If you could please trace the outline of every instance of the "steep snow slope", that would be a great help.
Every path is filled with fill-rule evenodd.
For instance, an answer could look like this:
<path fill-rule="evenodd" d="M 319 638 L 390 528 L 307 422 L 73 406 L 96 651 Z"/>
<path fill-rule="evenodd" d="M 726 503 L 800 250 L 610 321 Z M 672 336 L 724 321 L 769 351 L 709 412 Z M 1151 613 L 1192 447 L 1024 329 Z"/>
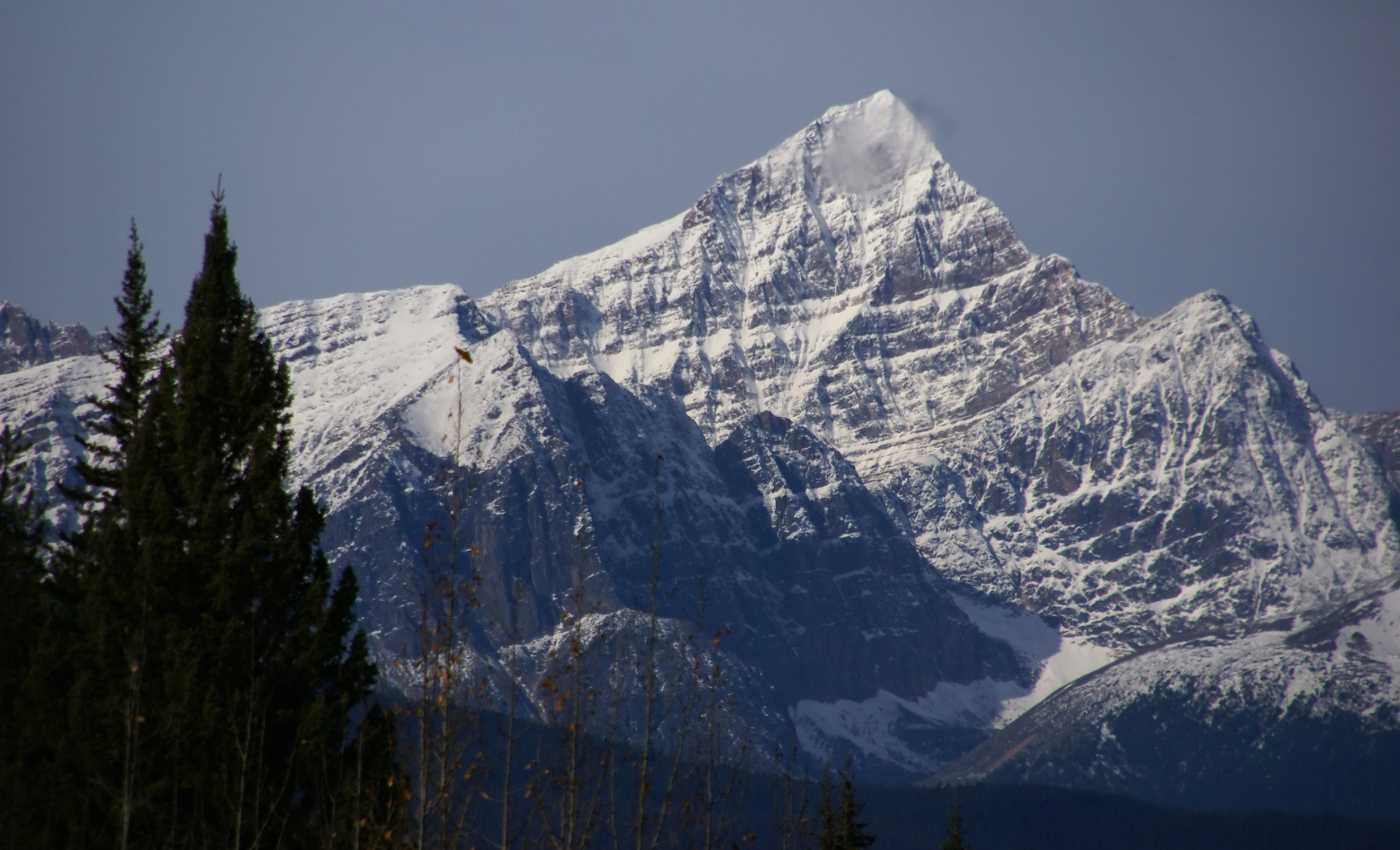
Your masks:
<path fill-rule="evenodd" d="M 294 459 L 300 476 L 316 479 L 332 513 L 359 488 L 362 457 L 346 457 L 346 451 L 373 444 L 385 437 L 385 416 L 412 403 L 425 388 L 449 374 L 457 359 L 453 346 L 483 337 L 489 328 L 469 300 L 453 285 L 439 285 L 283 303 L 263 310 L 259 318 L 279 357 L 287 362 L 293 378 Z M 441 442 L 424 441 L 438 449 Z"/>

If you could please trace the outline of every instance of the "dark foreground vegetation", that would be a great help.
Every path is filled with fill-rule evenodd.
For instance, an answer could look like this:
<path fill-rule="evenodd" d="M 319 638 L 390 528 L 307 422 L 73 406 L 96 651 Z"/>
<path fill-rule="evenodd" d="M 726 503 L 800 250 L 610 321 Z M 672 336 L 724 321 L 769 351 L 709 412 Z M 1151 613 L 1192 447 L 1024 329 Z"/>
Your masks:
<path fill-rule="evenodd" d="M 476 712 L 464 646 L 471 638 L 470 541 L 463 538 L 458 445 L 443 480 L 445 528 L 425 529 L 424 549 L 449 552 L 425 583 L 433 594 L 420 605 L 419 654 L 394 671 L 398 691 L 383 686 L 355 620 L 357 589 L 353 568 L 334 576 L 319 542 L 325 516 L 310 492 L 290 486 L 289 376 L 259 329 L 253 305 L 240 293 L 222 193 L 216 190 L 203 257 L 178 335 L 170 335 L 155 315 L 134 225 L 113 336 L 114 383 L 99 397 L 84 461 L 63 491 L 81 517 L 74 532 L 52 539 L 28 484 L 34 471 L 21 438 L 6 428 L 0 440 L 0 848 L 553 848 L 816 848 L 1173 847 L 1400 846 L 1400 826 L 1269 814 L 1187 814 L 1115 798 L 1034 788 L 856 788 L 848 769 L 810 772 L 793 755 L 749 753 L 722 724 L 722 671 L 695 669 L 697 700 L 681 713 L 658 697 L 655 591 L 660 555 L 652 563 L 653 606 L 639 674 L 644 700 L 640 714 L 611 739 L 593 722 L 600 699 L 576 632 L 569 631 L 540 694 L 521 695 L 513 681 L 490 696 L 501 712 Z M 690 746 L 659 746 L 654 733 L 668 723 L 689 730 Z M 524 720 L 527 703 L 551 720 L 549 727 Z"/>
<path fill-rule="evenodd" d="M 335 580 L 318 542 L 324 516 L 308 489 L 290 490 L 289 377 L 258 328 L 256 310 L 239 290 L 222 193 L 216 191 L 201 271 L 193 282 L 180 335 L 171 341 L 156 321 L 134 224 L 111 357 L 117 380 L 94 402 L 100 411 L 77 482 L 64 490 L 82 515 L 79 528 L 44 553 L 37 505 L 20 493 L 18 437 L 3 433 L 0 619 L 5 649 L 0 691 L 4 735 L 0 745 L 0 842 L 11 847 L 230 847 L 315 846 L 385 818 L 384 794 L 394 776 L 389 719 L 365 707 L 376 680 L 364 636 L 355 631 L 356 582 L 351 569 Z"/>
<path fill-rule="evenodd" d="M 1122 796 L 1028 785 L 972 785 L 953 787 L 888 786 L 869 784 L 855 788 L 855 823 L 883 850 L 1123 850 L 1274 850 L 1317 847 L 1393 849 L 1400 846 L 1400 822 L 1380 822 L 1329 815 L 1299 815 L 1275 811 L 1218 812 L 1171 809 Z M 771 770 L 726 772 L 724 787 L 733 787 L 714 821 L 724 840 L 704 843 L 705 776 L 702 765 L 691 765 L 672 792 L 677 803 L 657 846 L 692 847 L 829 848 L 861 845 L 824 842 L 832 824 L 823 816 L 823 776 L 805 776 L 778 763 Z M 458 799 L 472 798 L 472 814 L 488 837 L 466 846 L 496 847 L 490 838 L 502 815 L 499 794 L 471 793 L 469 788 L 499 788 L 506 736 L 506 717 L 490 712 L 461 718 L 462 749 L 479 754 L 483 769 L 458 788 Z M 628 814 L 635 795 L 635 774 L 623 769 L 610 784 L 589 785 L 604 812 L 591 839 L 580 847 L 633 847 L 630 814 L 612 818 L 608 801 L 615 796 Z M 570 746 L 568 730 L 516 722 L 513 736 L 517 774 L 525 763 L 554 762 Z M 521 792 L 516 795 L 513 830 L 522 835 L 557 813 L 563 795 L 546 793 L 537 805 Z M 838 837 L 847 822 L 842 816 L 843 779 L 839 771 L 825 777 Z M 608 742 L 586 736 L 578 743 L 585 751 L 600 755 L 612 749 Z M 637 754 L 634 747 L 612 753 L 615 764 L 631 765 Z M 951 842 L 953 817 L 960 821 L 960 840 Z M 531 841 L 528 846 L 555 846 L 548 841 Z"/>

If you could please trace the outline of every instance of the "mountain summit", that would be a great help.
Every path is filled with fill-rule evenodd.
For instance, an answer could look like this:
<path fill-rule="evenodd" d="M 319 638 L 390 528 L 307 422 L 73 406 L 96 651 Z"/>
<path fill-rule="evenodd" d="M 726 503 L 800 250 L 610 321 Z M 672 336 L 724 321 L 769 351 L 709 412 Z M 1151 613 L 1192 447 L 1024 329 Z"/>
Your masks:
<path fill-rule="evenodd" d="M 1003 213 L 952 172 L 909 109 L 885 91 L 849 106 L 835 108 L 749 165 L 720 178 L 688 211 L 606 248 L 556 264 L 538 275 L 512 283 L 481 300 L 482 310 L 517 334 L 541 363 L 562 376 L 593 368 L 630 387 L 666 385 L 714 444 L 744 417 L 764 409 L 800 421 L 857 459 L 876 449 L 869 441 L 936 427 L 996 401 L 1083 345 L 1130 330 L 1137 321 L 1131 310 L 1099 287 L 1080 281 L 1068 263 L 1058 257 L 1036 258 L 1021 244 Z"/>
<path fill-rule="evenodd" d="M 817 183 L 824 183 L 837 192 L 856 195 L 899 191 L 909 176 L 922 174 L 944 160 L 926 128 L 905 103 L 886 89 L 854 103 L 829 109 L 815 122 L 758 161 L 771 174 L 794 166 L 804 169 L 804 174 L 787 173 L 787 179 L 805 177 L 808 169 Z"/>

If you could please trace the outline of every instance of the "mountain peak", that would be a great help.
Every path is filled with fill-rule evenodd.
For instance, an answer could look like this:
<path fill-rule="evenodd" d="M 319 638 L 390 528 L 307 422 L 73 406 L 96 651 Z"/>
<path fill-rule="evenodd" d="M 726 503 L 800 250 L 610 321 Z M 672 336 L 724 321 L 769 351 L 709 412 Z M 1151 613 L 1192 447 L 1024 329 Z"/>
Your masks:
<path fill-rule="evenodd" d="M 815 121 L 771 151 L 759 161 L 775 171 L 786 163 L 815 166 L 832 186 L 843 193 L 860 195 L 900 185 L 909 175 L 944 161 L 928 130 L 909 107 L 886 88 L 854 102 L 829 108 Z"/>
<path fill-rule="evenodd" d="M 851 103 L 829 107 L 818 120 L 818 124 L 832 125 L 853 121 L 865 122 L 874 125 L 871 129 L 882 130 L 902 136 L 913 136 L 922 141 L 931 142 L 930 136 L 911 108 L 901 99 L 888 89 L 883 89 Z"/>
<path fill-rule="evenodd" d="M 911 136 L 920 141 L 932 144 L 932 140 L 926 128 L 907 104 L 888 89 L 883 89 L 850 103 L 830 107 L 826 109 L 816 123 L 826 125 L 835 125 L 855 121 L 871 125 L 870 130 L 881 131 L 878 135 Z"/>
<path fill-rule="evenodd" d="M 1251 315 L 1232 303 L 1227 296 L 1215 289 L 1210 289 L 1188 297 L 1162 315 L 1153 325 L 1172 328 L 1198 335 L 1214 336 L 1222 328 L 1233 328 L 1240 338 L 1259 344 L 1263 343 L 1261 332 Z"/>
<path fill-rule="evenodd" d="M 581 369 L 598 369 L 629 388 L 663 384 L 679 395 L 710 440 L 717 442 L 750 413 L 767 408 L 837 442 L 842 450 L 866 445 L 896 417 L 928 426 L 936 409 L 941 421 L 968 407 L 972 397 L 1008 391 L 1052 363 L 1021 346 L 996 391 L 937 369 L 924 378 L 891 376 L 875 362 L 897 332 L 910 353 L 961 347 L 969 336 L 963 323 L 986 330 L 993 311 L 1017 325 L 1044 312 L 1046 327 L 1070 352 L 1118 326 L 1125 314 L 1109 296 L 1084 288 L 1068 263 L 1036 263 L 1003 214 L 947 165 L 913 111 L 889 91 L 880 91 L 853 103 L 834 107 L 757 159 L 721 177 L 685 212 L 611 245 L 559 263 L 482 298 L 481 307 L 498 325 L 514 330 L 542 366 L 564 378 Z M 844 380 L 871 405 L 859 416 L 834 415 L 829 390 Z M 892 304 L 909 303 L 911 315 L 882 330 Z M 932 402 L 926 380 L 947 385 L 949 406 Z M 1087 310 L 1095 315 L 1083 329 L 1079 318 Z"/>

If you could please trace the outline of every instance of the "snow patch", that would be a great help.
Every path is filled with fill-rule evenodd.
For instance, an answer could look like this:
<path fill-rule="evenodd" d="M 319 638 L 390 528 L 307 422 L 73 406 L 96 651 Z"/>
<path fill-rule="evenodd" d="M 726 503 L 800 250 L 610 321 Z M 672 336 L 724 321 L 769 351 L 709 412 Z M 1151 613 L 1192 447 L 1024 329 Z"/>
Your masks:
<path fill-rule="evenodd" d="M 987 605 L 960 594 L 953 594 L 953 600 L 981 631 L 1010 645 L 1036 672 L 1033 687 L 1006 697 L 991 720 L 992 725 L 998 727 L 1006 725 L 1062 687 L 1112 662 L 1120 653 L 1080 638 L 1063 636 L 1037 615 L 1000 606 Z"/>

